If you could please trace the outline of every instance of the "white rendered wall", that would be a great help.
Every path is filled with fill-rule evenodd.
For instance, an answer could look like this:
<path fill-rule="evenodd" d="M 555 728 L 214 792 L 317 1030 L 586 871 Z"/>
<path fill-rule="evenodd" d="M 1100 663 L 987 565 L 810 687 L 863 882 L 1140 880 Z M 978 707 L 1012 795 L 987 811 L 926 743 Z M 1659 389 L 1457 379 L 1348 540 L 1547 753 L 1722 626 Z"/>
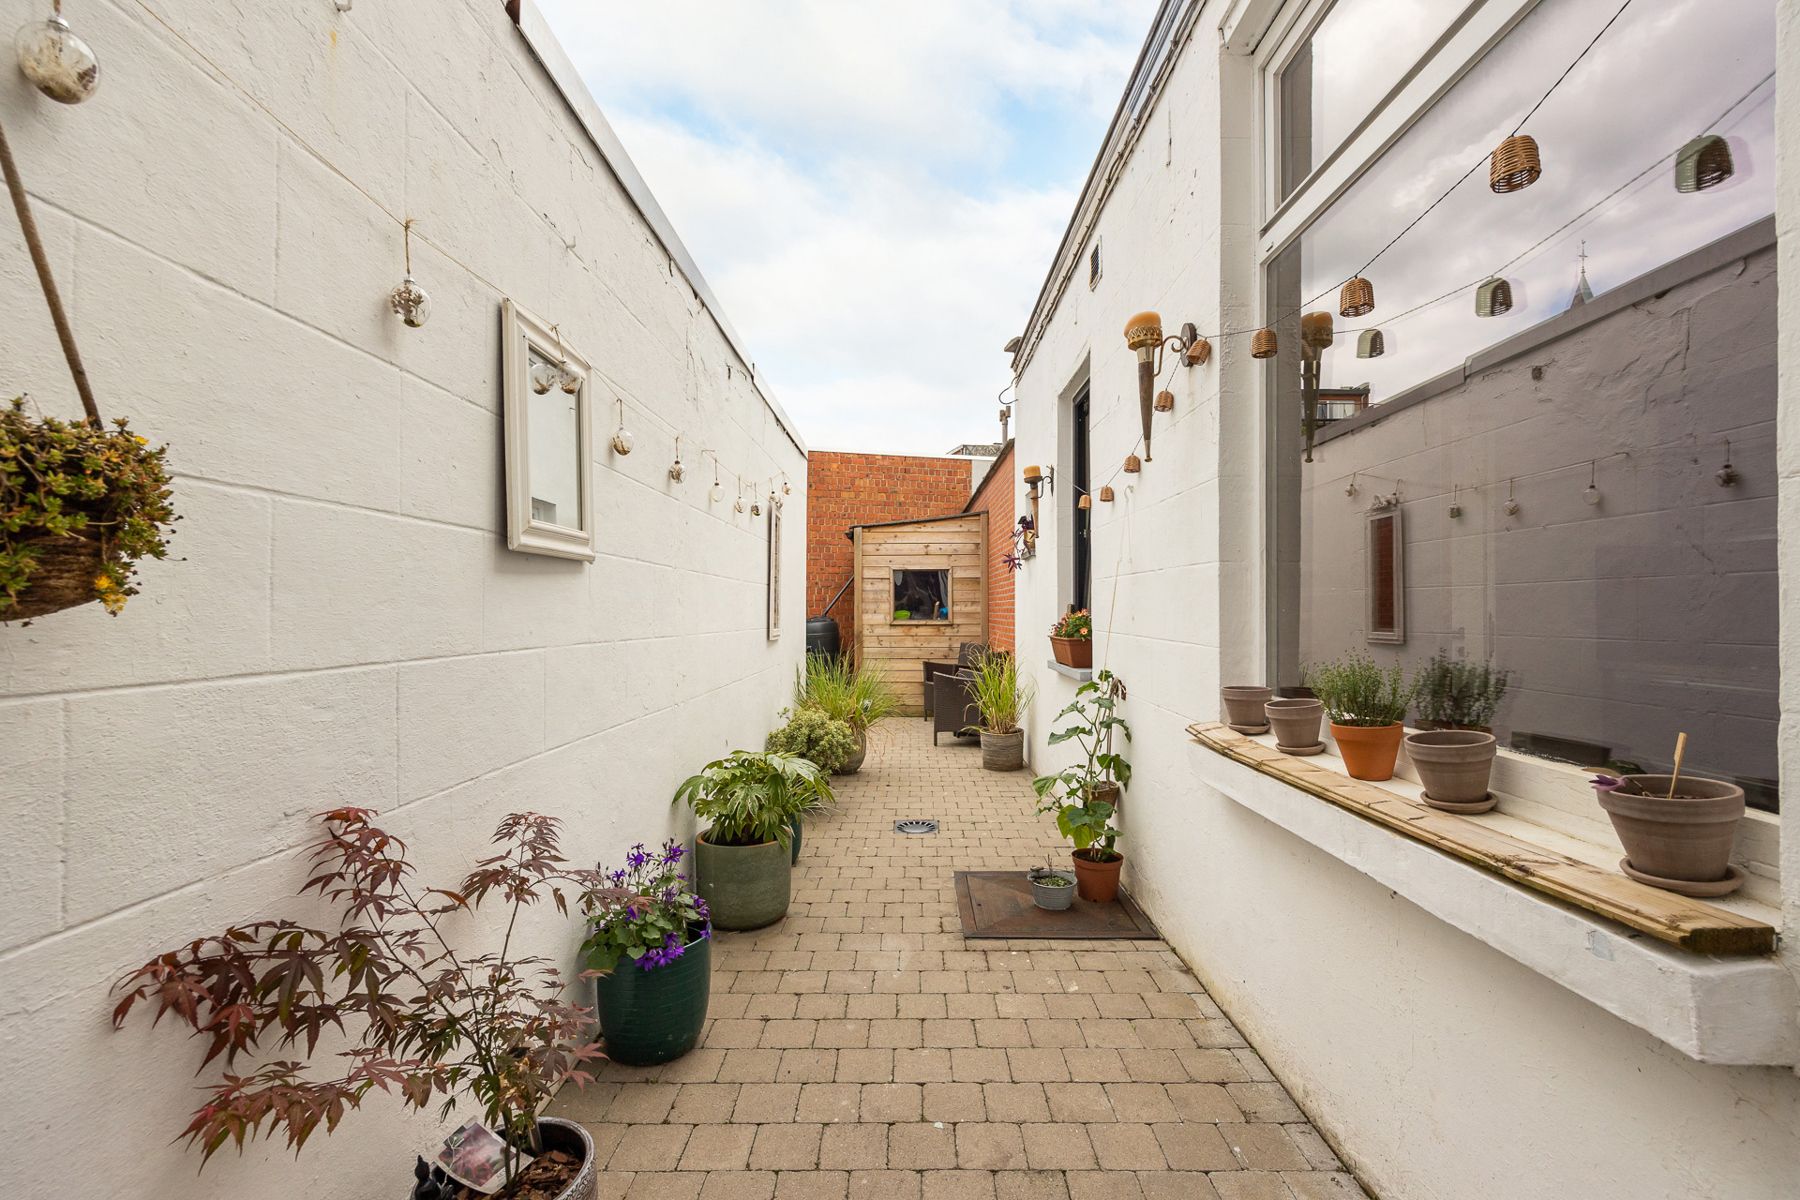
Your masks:
<path fill-rule="evenodd" d="M 1216 342 L 1213 364 L 1174 376 L 1175 410 L 1156 416 L 1153 463 L 1112 480 L 1119 499 L 1094 506 L 1095 666 L 1110 666 L 1128 682 L 1134 782 L 1123 803 L 1128 886 L 1375 1195 L 1387 1200 L 1534 1200 L 1578 1196 L 1586 1200 L 1782 1200 L 1800 1180 L 1800 1080 L 1787 1068 L 1726 1068 L 1700 1064 L 1395 895 L 1356 870 L 1237 805 L 1218 790 L 1230 765 L 1187 740 L 1188 722 L 1217 719 L 1220 682 L 1261 682 L 1265 673 L 1263 423 L 1245 338 Z M 1139 435 L 1134 366 L 1121 332 L 1129 313 L 1157 308 L 1170 332 L 1190 320 L 1204 330 L 1255 325 L 1254 76 L 1250 60 L 1218 49 L 1219 14 L 1232 6 L 1208 4 L 1100 218 L 1106 270 L 1092 292 L 1080 276 L 1062 297 L 1019 381 L 1018 462 L 1067 464 L 1065 399 L 1090 369 L 1097 488 Z M 1067 754 L 1045 740 L 1075 684 L 1048 669 L 1044 631 L 1067 600 L 1065 496 L 1043 505 L 1040 552 L 1018 575 L 1019 650 L 1041 690 L 1029 726 L 1034 767 L 1047 770 Z M 1786 813 L 1786 922 L 1800 921 L 1800 819 Z M 1800 770 L 1799 710 L 1790 687 L 1784 700 L 1783 767 Z M 1782 233 L 1800 208 L 1796 173 L 1784 162 Z M 1783 620 L 1791 657 L 1799 608 L 1784 587 Z M 1800 448 L 1783 454 L 1784 494 L 1797 488 Z M 1784 8 L 1784 68 L 1795 60 L 1794 12 Z M 1784 323 L 1783 379 L 1800 358 Z M 1784 112 L 1784 147 L 1800 147 L 1800 126 Z M 1800 262 L 1789 261 L 1783 287 L 1795 288 Z"/>
<path fill-rule="evenodd" d="M 13 1196 L 304 1196 L 335 1200 L 404 1194 L 414 1152 L 443 1135 L 435 1115 L 407 1117 L 383 1095 L 294 1160 L 277 1145 L 221 1156 L 196 1179 L 197 1156 L 169 1143 L 197 1101 L 198 1048 L 169 1027 L 109 1032 L 109 984 L 152 954 L 244 919 L 293 914 L 314 812 L 341 803 L 387 809 L 432 884 L 453 885 L 509 810 L 560 815 L 573 861 L 617 860 L 629 843 L 689 832 L 668 805 L 679 779 L 734 746 L 758 746 L 787 694 L 804 647 L 804 457 L 494 0 L 456 0 L 428 7 L 380 2 L 154 6 L 327 159 L 493 286 L 415 240 L 414 271 L 436 306 L 426 329 L 405 330 L 384 305 L 401 272 L 400 227 L 132 3 L 116 0 L 71 14 L 102 57 L 104 82 L 92 103 L 69 109 L 39 98 L 13 70 L 0 70 L 0 107 L 104 410 L 169 447 L 181 520 L 170 560 L 143 569 L 143 592 L 114 620 L 93 605 L 0 632 L 0 1077 L 6 1189 Z M 502 510 L 499 313 L 503 293 L 552 322 L 624 392 L 636 453 L 611 454 L 612 391 L 595 389 L 598 560 L 585 564 L 507 551 Z M 79 413 L 10 210 L 0 223 L 0 391 L 28 391 L 49 412 Z M 784 637 L 765 637 L 766 520 L 709 503 L 703 447 L 748 480 L 791 479 L 782 558 Z M 549 914 L 531 924 L 529 947 L 570 969 L 580 929 Z M 678 431 L 689 472 L 681 485 L 666 479 Z M 472 943 L 492 933 L 490 918 L 457 922 Z M 7 4 L 9 30 L 45 6 Z"/>

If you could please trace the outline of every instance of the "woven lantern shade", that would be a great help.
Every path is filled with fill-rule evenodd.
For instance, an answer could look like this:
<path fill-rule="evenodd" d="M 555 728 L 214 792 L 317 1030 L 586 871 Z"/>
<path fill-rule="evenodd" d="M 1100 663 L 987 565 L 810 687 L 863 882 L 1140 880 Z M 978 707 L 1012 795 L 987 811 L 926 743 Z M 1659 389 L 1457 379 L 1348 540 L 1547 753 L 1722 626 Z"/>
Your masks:
<path fill-rule="evenodd" d="M 1320 311 L 1302 314 L 1300 326 L 1301 338 L 1304 345 L 1317 349 L 1331 346 L 1334 340 L 1333 319 L 1329 312 Z"/>
<path fill-rule="evenodd" d="M 1043 468 L 1039 465 L 1029 465 L 1024 468 L 1022 475 L 1024 481 L 1028 484 L 1038 484 L 1043 478 Z"/>
<path fill-rule="evenodd" d="M 1357 357 L 1364 359 L 1380 357 L 1385 353 L 1385 340 L 1382 331 L 1378 329 L 1365 329 L 1358 336 Z"/>
<path fill-rule="evenodd" d="M 1691 193 L 1710 188 L 1730 178 L 1735 170 L 1728 144 L 1723 137 L 1708 134 L 1696 137 L 1684 145 L 1677 154 L 1675 183 L 1679 193 Z"/>
<path fill-rule="evenodd" d="M 1356 276 L 1349 280 L 1340 291 L 1339 315 L 1347 319 L 1366 315 L 1374 310 L 1374 295 L 1372 283 L 1364 277 Z"/>
<path fill-rule="evenodd" d="M 1510 284 L 1507 280 L 1500 278 L 1490 278 L 1478 287 L 1476 295 L 1476 314 L 1480 317 L 1500 316 L 1510 311 L 1513 305 L 1513 299 Z"/>
<path fill-rule="evenodd" d="M 1538 149 L 1535 139 L 1528 135 L 1515 134 L 1505 139 L 1493 153 L 1490 162 L 1490 188 L 1497 193 L 1508 193 L 1524 189 L 1537 181 L 1542 172 Z"/>
<path fill-rule="evenodd" d="M 1163 390 L 1156 395 L 1154 403 L 1155 411 L 1166 412 L 1173 410 L 1175 399 L 1171 391 Z"/>
<path fill-rule="evenodd" d="M 1078 508 L 1084 510 L 1092 509 L 1092 498 L 1089 494 L 1084 494 L 1078 498 Z"/>
<path fill-rule="evenodd" d="M 1251 342 L 1251 356 L 1256 359 L 1266 359 L 1274 357 L 1277 352 L 1277 340 L 1275 331 L 1271 328 L 1264 328 L 1257 331 L 1253 336 Z"/>
<path fill-rule="evenodd" d="M 1100 489 L 1098 494 L 1101 502 L 1113 502 L 1114 498 L 1114 493 L 1113 488 L 1109 485 L 1105 485 Z"/>
<path fill-rule="evenodd" d="M 1190 344 L 1184 354 L 1186 365 L 1193 366 L 1205 365 L 1211 358 L 1212 348 L 1210 343 L 1205 337 L 1196 337 Z"/>
<path fill-rule="evenodd" d="M 1127 473 L 1139 473 L 1141 470 L 1141 461 L 1138 456 L 1134 454 L 1130 454 L 1124 459 L 1123 470 Z"/>

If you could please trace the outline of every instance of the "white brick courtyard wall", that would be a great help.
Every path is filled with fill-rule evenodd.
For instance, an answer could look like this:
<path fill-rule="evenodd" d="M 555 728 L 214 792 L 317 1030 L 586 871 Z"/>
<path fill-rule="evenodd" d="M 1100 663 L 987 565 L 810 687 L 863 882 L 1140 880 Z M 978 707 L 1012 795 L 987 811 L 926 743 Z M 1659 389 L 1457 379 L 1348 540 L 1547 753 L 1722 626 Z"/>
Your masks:
<path fill-rule="evenodd" d="M 587 863 L 683 829 L 668 806 L 676 783 L 709 757 L 760 741 L 789 690 L 803 647 L 805 458 L 495 0 L 419 5 L 367 0 L 341 16 L 329 0 L 220 6 L 154 3 L 170 24 L 278 115 L 280 123 L 217 77 L 133 0 L 108 0 L 70 12 L 104 64 L 98 97 L 77 109 L 42 100 L 11 68 L 0 70 L 0 107 L 104 410 L 170 447 L 180 521 L 171 559 L 145 568 L 142 594 L 115 620 L 94 606 L 0 629 L 0 1073 L 1 1176 L 14 1196 L 306 1196 L 327 1200 L 402 1195 L 412 1154 L 440 1129 L 381 1097 L 294 1163 L 276 1146 L 221 1157 L 195 1182 L 198 1157 L 169 1144 L 194 1106 L 198 1049 L 169 1028 L 108 1032 L 108 985 L 154 953 L 239 920 L 292 913 L 313 812 L 345 803 L 390 810 L 432 884 L 454 884 L 504 813 L 527 808 L 565 817 L 571 857 Z M 506 551 L 502 510 L 499 311 L 503 293 L 550 320 L 625 393 L 636 453 L 611 455 L 612 391 L 595 388 L 598 561 L 584 564 Z M 0 220 L 0 387 L 65 415 L 79 411 L 10 210 Z M 781 641 L 765 638 L 765 522 L 709 503 L 703 447 L 751 482 L 787 474 Z M 474 273 L 414 240 L 415 273 L 435 303 L 427 328 L 405 330 L 384 305 L 402 270 L 400 228 L 301 144 L 302 139 Z M 529 929 L 530 948 L 570 967 L 579 929 L 552 916 Z M 9 30 L 48 7 L 17 0 L 0 15 Z M 680 486 L 665 478 L 679 431 L 689 474 Z M 493 922 L 461 922 L 473 941 Z"/>

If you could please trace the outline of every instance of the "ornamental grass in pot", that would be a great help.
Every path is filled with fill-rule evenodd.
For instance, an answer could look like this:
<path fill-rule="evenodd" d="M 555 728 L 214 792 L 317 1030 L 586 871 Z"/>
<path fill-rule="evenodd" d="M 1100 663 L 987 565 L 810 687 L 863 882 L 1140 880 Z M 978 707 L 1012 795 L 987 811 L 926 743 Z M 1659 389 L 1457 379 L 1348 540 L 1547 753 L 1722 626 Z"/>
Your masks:
<path fill-rule="evenodd" d="M 605 1052 L 611 1060 L 634 1066 L 662 1064 L 686 1054 L 697 1042 L 703 1029 L 710 997 L 710 927 L 706 902 L 692 891 L 683 864 L 687 852 L 681 844 L 671 840 L 653 852 L 640 843 L 630 849 L 624 867 L 602 872 L 613 894 L 589 913 L 589 934 L 582 948 L 588 970 L 594 974 L 596 1006 Z"/>
<path fill-rule="evenodd" d="M 1050 735 L 1049 746 L 1074 741 L 1084 757 L 1067 769 L 1032 781 L 1042 812 L 1054 813 L 1059 831 L 1074 845 L 1072 856 L 1078 893 L 1083 900 L 1103 903 L 1116 901 L 1124 855 L 1115 848 L 1120 832 L 1113 824 L 1122 792 L 1129 783 L 1131 764 L 1113 749 L 1115 733 L 1130 741 L 1129 725 L 1116 714 L 1117 703 L 1126 696 L 1124 683 L 1105 669 L 1094 680 L 1081 684 L 1074 699 L 1055 719 L 1072 718 L 1068 726 Z"/>
<path fill-rule="evenodd" d="M 474 1106 L 495 1149 L 496 1200 L 527 1196 L 595 1200 L 599 1170 L 591 1138 L 579 1124 L 538 1115 L 564 1081 L 584 1085 L 603 1050 L 588 1037 L 593 1012 L 564 1002 L 565 984 L 549 959 L 516 953 L 512 936 L 522 910 L 546 903 L 592 910 L 621 898 L 598 872 L 572 868 L 560 853 L 557 820 L 528 812 L 505 817 L 492 838 L 496 848 L 454 888 L 426 888 L 415 877 L 405 843 L 380 828 L 371 809 L 344 807 L 320 814 L 326 835 L 312 848 L 310 877 L 300 891 L 339 911 L 337 921 L 317 929 L 286 918 L 254 921 L 165 952 L 117 981 L 113 1025 L 120 1028 L 141 1004 L 156 1022 L 167 1015 L 203 1043 L 202 1071 L 217 1059 L 223 1078 L 201 1087 L 206 1096 L 181 1135 L 206 1161 L 222 1147 L 280 1133 L 296 1153 L 320 1130 L 332 1132 L 376 1090 L 396 1097 L 407 1107 L 451 1112 L 460 1103 Z M 465 929 L 490 900 L 500 911 L 498 948 L 476 953 L 447 941 L 448 929 Z M 397 1161 L 392 1183 L 369 1182 L 368 1194 L 400 1195 L 410 1164 Z M 271 1182 L 266 1195 L 290 1191 Z"/>
<path fill-rule="evenodd" d="M 820 764 L 833 774 L 850 775 L 858 772 L 866 759 L 868 729 L 898 709 L 898 696 L 885 676 L 873 667 L 852 665 L 847 656 L 809 653 L 795 689 L 795 708 L 816 708 L 849 726 L 855 742 L 855 751 L 835 765 Z"/>
<path fill-rule="evenodd" d="M 972 669 L 969 689 L 980 715 L 979 731 L 984 769 L 996 771 L 1015 771 L 1024 767 L 1024 733 L 1018 722 L 1034 696 L 1034 685 L 1020 675 L 1016 658 L 1004 652 L 993 652 L 982 656 Z"/>
<path fill-rule="evenodd" d="M 739 751 L 710 763 L 680 786 L 672 803 L 688 806 L 709 827 L 696 838 L 696 871 L 698 890 L 716 928 L 729 930 L 754 929 L 773 923 L 785 915 L 791 898 L 792 824 L 803 813 L 830 805 L 835 799 L 823 769 L 808 760 L 784 753 Z"/>
<path fill-rule="evenodd" d="M 1400 664 L 1382 668 L 1364 653 L 1352 652 L 1328 663 L 1307 667 L 1304 680 L 1320 701 L 1331 724 L 1331 732 L 1351 777 L 1368 781 L 1383 781 L 1391 779 L 1404 732 L 1403 722 L 1411 703 L 1413 688 Z"/>
<path fill-rule="evenodd" d="M 1062 665 L 1080 669 L 1092 669 L 1092 618 L 1088 609 L 1066 612 L 1050 629 L 1050 638 L 1054 660 Z"/>

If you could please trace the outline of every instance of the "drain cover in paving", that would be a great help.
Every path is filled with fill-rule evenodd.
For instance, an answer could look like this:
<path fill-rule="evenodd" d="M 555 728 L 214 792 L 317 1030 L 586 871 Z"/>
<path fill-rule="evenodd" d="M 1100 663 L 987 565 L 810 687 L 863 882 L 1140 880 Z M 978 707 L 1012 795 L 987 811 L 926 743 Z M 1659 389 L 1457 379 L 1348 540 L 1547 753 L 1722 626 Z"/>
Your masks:
<path fill-rule="evenodd" d="M 1155 940 L 1159 936 L 1148 918 L 1122 891 L 1116 904 L 1095 904 L 1076 897 L 1070 910 L 1055 912 L 1039 909 L 1032 901 L 1030 883 L 1024 871 L 988 872 L 958 872 L 954 875 L 964 938 Z"/>
<path fill-rule="evenodd" d="M 907 835 L 918 835 L 933 834 L 939 832 L 939 822 L 935 819 L 904 819 L 895 822 L 894 827 L 897 832 Z"/>

